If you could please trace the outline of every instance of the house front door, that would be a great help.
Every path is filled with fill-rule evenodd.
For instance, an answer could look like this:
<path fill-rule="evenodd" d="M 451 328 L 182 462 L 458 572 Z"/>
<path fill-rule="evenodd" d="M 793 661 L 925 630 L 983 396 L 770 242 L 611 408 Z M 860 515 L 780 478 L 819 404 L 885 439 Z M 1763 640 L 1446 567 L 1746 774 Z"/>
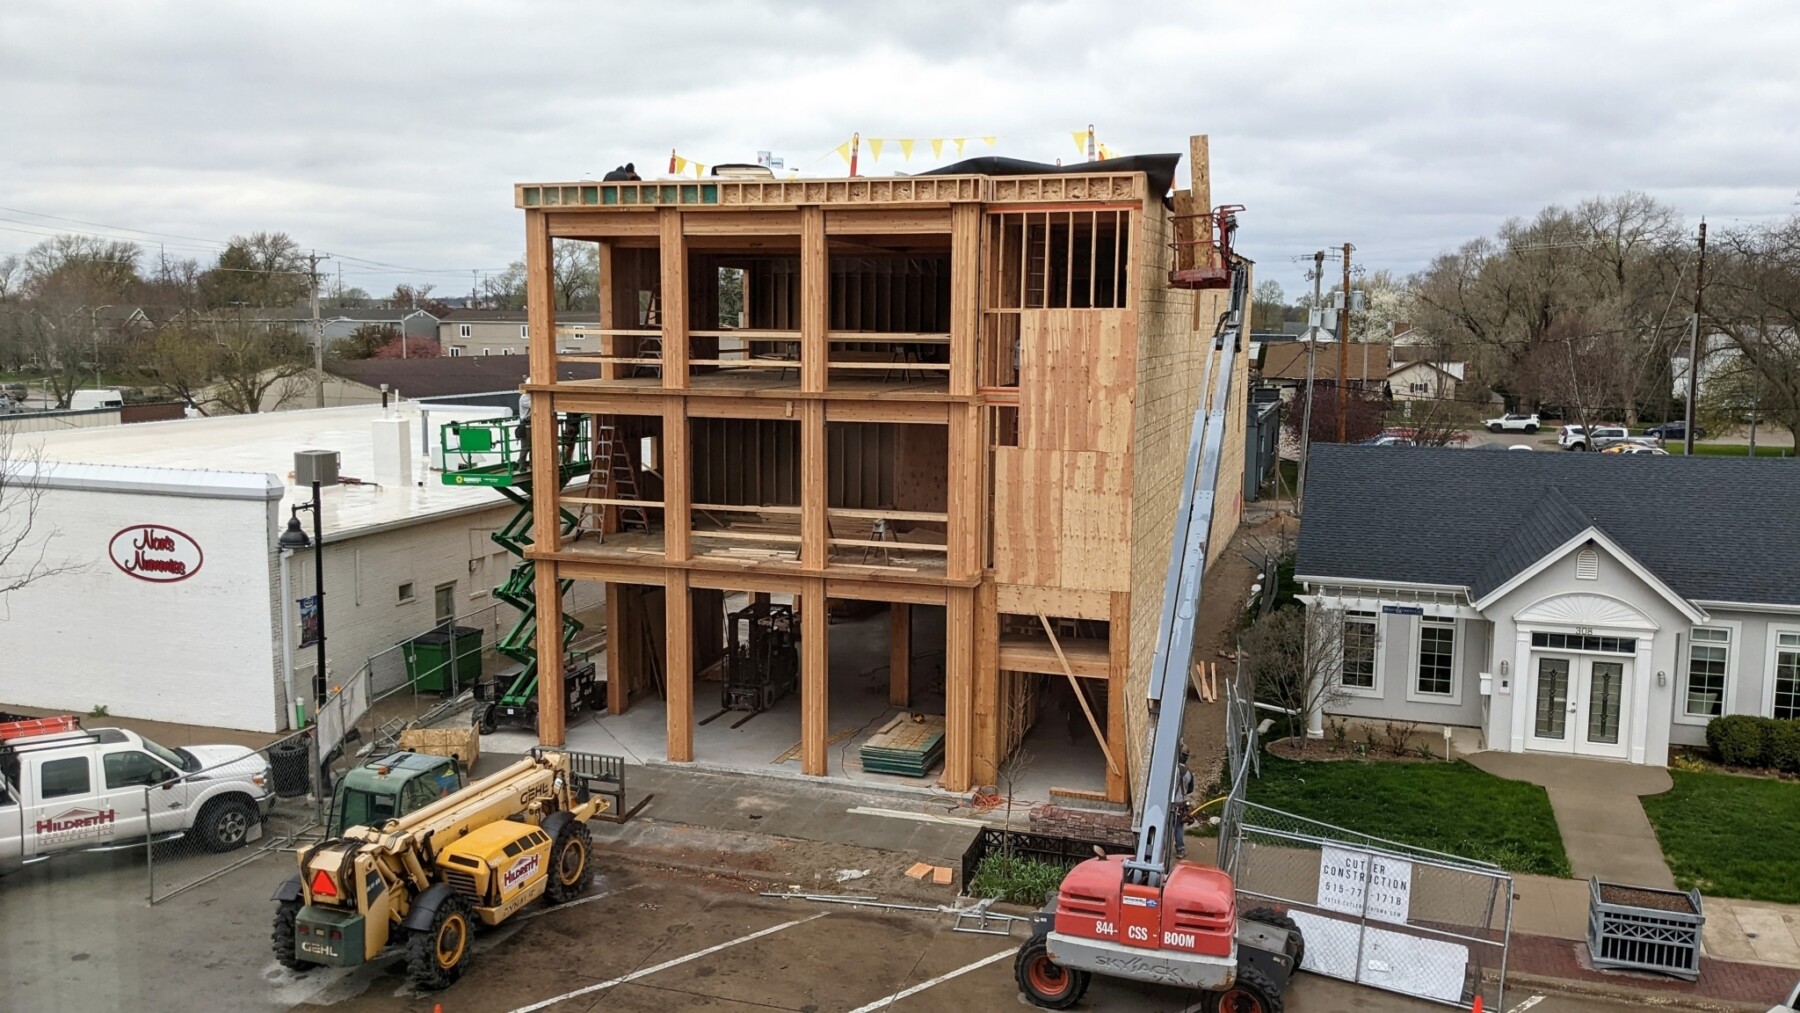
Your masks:
<path fill-rule="evenodd" d="M 1531 749 L 1601 757 L 1625 758 L 1628 745 L 1627 713 L 1631 659 L 1564 655 L 1533 654 L 1527 746 Z"/>

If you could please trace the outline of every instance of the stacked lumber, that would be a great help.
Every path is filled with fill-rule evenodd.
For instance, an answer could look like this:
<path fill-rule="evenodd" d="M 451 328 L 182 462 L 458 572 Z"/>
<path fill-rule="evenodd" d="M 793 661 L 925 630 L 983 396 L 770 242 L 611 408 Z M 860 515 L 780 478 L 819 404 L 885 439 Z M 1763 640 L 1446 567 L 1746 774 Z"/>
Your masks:
<path fill-rule="evenodd" d="M 912 715 L 903 714 L 897 716 L 864 743 L 859 752 L 864 771 L 920 778 L 928 776 L 943 760 L 945 723 L 943 716 L 922 716 L 916 721 Z"/>

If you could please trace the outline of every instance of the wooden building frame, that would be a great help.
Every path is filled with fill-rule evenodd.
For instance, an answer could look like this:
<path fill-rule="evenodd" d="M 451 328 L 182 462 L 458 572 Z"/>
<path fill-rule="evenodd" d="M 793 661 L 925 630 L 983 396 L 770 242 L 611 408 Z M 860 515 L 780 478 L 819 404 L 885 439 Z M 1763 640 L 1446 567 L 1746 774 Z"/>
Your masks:
<path fill-rule="evenodd" d="M 1188 427 L 1200 395 L 1200 366 L 1225 294 L 1168 287 L 1177 213 L 1212 206 L 1205 136 L 1191 141 L 1191 183 L 1167 204 L 1140 173 L 603 183 L 527 183 L 514 187 L 525 220 L 532 417 L 585 413 L 656 464 L 633 497 L 620 497 L 605 476 L 535 499 L 536 565 L 540 665 L 561 668 L 559 580 L 606 581 L 610 709 L 626 709 L 632 681 L 653 668 L 667 703 L 667 759 L 693 761 L 694 674 L 720 647 L 695 638 L 695 608 L 714 609 L 723 591 L 794 595 L 801 622 L 801 764 L 806 775 L 828 775 L 827 599 L 945 607 L 945 789 L 991 784 L 1023 729 L 1002 695 L 1021 693 L 1018 672 L 1084 684 L 1076 693 L 1106 757 L 1105 799 L 1128 801 L 1146 731 L 1145 694 Z M 594 241 L 600 257 L 599 354 L 559 354 L 552 274 L 554 242 Z M 1244 405 L 1230 405 L 1213 546 L 1220 550 L 1240 517 Z M 907 705 L 910 608 L 892 608 L 891 703 Z M 558 432 L 546 424 L 530 431 L 537 489 L 551 488 Z M 538 731 L 544 744 L 564 743 L 564 704 L 546 681 Z M 743 271 L 741 319 L 721 319 L 719 271 Z M 597 537 L 561 542 L 554 521 L 562 509 L 587 515 Z M 646 601 L 662 614 L 652 643 L 616 633 L 645 622 Z M 1233 367 L 1248 372 L 1247 348 Z"/>

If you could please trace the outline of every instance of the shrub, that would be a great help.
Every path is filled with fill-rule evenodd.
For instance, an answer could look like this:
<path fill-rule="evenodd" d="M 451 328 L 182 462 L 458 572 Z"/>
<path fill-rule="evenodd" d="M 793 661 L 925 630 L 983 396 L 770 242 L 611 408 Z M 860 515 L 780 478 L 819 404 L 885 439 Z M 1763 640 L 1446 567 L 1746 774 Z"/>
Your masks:
<path fill-rule="evenodd" d="M 1007 902 L 1033 906 L 1041 905 L 1058 890 L 1067 871 L 1058 865 L 996 851 L 983 858 L 968 891 L 975 897 L 996 898 Z"/>
<path fill-rule="evenodd" d="M 1709 721 L 1706 733 L 1708 746 L 1720 762 L 1728 766 L 1762 769 L 1775 769 L 1789 773 L 1800 773 L 1800 720 L 1767 718 L 1749 715 L 1729 715 Z"/>
<path fill-rule="evenodd" d="M 1746 767 L 1763 767 L 1764 733 L 1759 723 L 1768 720 L 1748 715 L 1729 715 L 1709 721 L 1706 733 L 1707 744 L 1721 763 L 1731 766 Z"/>

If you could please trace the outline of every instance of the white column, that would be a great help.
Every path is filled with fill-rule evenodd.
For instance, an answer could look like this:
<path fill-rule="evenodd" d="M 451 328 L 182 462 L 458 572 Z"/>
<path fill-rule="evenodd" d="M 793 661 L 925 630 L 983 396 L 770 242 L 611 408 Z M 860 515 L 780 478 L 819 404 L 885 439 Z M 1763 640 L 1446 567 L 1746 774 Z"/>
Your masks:
<path fill-rule="evenodd" d="M 1640 635 L 1637 639 L 1637 649 L 1633 677 L 1632 726 L 1629 732 L 1629 758 L 1631 763 L 1642 764 L 1647 762 L 1647 741 L 1650 731 L 1650 701 L 1652 694 L 1663 694 L 1667 688 L 1657 686 L 1653 661 L 1654 635 Z M 1663 757 L 1658 758 L 1659 764 L 1666 761 L 1667 721 L 1665 717 Z"/>
<path fill-rule="evenodd" d="M 1510 751 L 1523 752 L 1525 748 L 1527 714 L 1528 680 L 1531 676 L 1529 670 L 1531 655 L 1531 632 L 1520 628 L 1516 636 L 1515 655 L 1509 677 L 1512 733 Z"/>

